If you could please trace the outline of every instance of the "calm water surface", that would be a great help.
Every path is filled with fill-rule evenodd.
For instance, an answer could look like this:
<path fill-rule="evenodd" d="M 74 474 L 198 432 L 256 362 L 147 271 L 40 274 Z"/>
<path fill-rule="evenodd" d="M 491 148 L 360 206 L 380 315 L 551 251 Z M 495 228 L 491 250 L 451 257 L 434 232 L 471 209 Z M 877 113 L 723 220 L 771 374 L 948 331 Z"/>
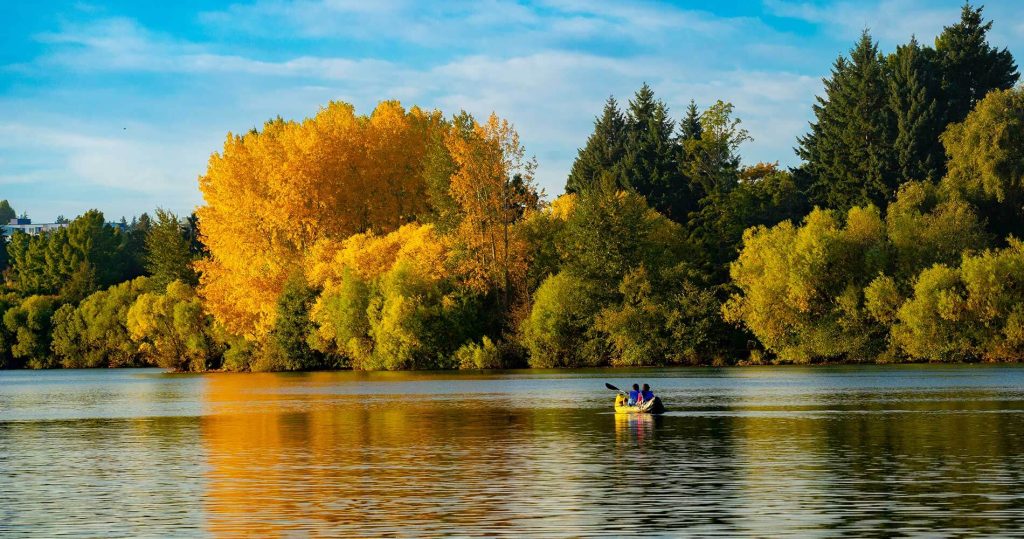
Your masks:
<path fill-rule="evenodd" d="M 167 375 L 155 370 L 0 372 L 0 536 L 254 536 L 619 535 L 634 534 L 716 536 L 1024 536 L 1024 368 L 995 366 L 772 368 L 491 373 L 365 374 L 356 373 Z M 671 412 L 661 417 L 608 414 L 613 394 L 602 387 L 607 380 L 621 387 L 648 380 L 662 396 Z"/>

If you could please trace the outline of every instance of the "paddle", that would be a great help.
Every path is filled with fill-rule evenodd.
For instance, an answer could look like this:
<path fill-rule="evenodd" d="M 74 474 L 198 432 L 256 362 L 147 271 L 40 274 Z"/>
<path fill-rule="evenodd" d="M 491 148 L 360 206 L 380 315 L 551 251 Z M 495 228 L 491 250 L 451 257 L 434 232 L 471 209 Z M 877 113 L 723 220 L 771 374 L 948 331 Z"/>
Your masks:
<path fill-rule="evenodd" d="M 611 384 L 606 382 L 605 384 L 606 388 L 610 389 L 610 390 L 622 392 L 622 390 Z"/>

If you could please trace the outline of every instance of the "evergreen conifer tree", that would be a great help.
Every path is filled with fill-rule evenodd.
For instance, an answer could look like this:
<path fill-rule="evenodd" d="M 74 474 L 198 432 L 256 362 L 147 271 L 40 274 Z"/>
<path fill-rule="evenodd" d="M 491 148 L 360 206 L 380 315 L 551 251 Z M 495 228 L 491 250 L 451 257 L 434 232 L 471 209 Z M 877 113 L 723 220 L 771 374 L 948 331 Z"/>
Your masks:
<path fill-rule="evenodd" d="M 691 214 L 699 209 L 701 200 L 707 193 L 701 188 L 701 179 L 697 174 L 700 149 L 703 135 L 702 115 L 692 98 L 680 123 L 677 152 L 677 166 L 681 179 L 682 185 L 678 188 L 685 191 L 681 193 L 677 193 L 673 201 L 672 215 L 678 223 L 685 219 L 689 221 Z"/>
<path fill-rule="evenodd" d="M 831 78 L 824 80 L 826 97 L 819 97 L 814 109 L 816 119 L 809 134 L 799 139 L 798 155 L 806 161 L 805 169 L 811 176 L 810 195 L 814 204 L 845 210 L 853 206 L 871 203 L 883 208 L 894 195 L 899 183 L 892 148 L 894 136 L 888 104 L 888 90 L 883 61 L 869 33 L 865 30 L 850 54 L 850 59 L 838 58 L 834 65 Z"/>
<path fill-rule="evenodd" d="M 4 200 L 0 200 L 0 225 L 4 225 L 8 224 L 11 220 L 16 218 L 16 213 L 9 203 L 5 198 Z"/>
<path fill-rule="evenodd" d="M 187 232 L 181 221 L 173 212 L 160 208 L 156 209 L 156 220 L 149 226 L 144 239 L 144 256 L 145 268 L 155 286 L 163 289 L 171 282 L 177 280 L 193 286 L 198 285 L 198 276 L 192 266 L 194 258 Z"/>
<path fill-rule="evenodd" d="M 982 7 L 976 8 L 966 3 L 962 8 L 961 19 L 957 24 L 945 27 L 935 41 L 935 48 L 942 75 L 941 85 L 944 99 L 943 112 L 946 123 L 961 122 L 970 110 L 993 89 L 1007 89 L 1012 87 L 1020 77 L 1012 55 L 1007 49 L 996 49 L 987 43 L 987 34 L 992 26 L 992 21 L 984 22 L 982 16 Z"/>
<path fill-rule="evenodd" d="M 0 228 L 0 283 L 3 283 L 3 273 L 7 268 L 9 264 L 9 256 L 7 250 L 8 239 L 4 230 L 5 229 Z"/>
<path fill-rule="evenodd" d="M 614 97 L 610 96 L 606 102 L 602 115 L 595 120 L 594 131 L 588 139 L 585 147 L 580 149 L 567 180 L 566 193 L 578 193 L 594 187 L 605 173 L 612 173 L 623 156 L 626 132 L 625 119 Z"/>
<path fill-rule="evenodd" d="M 686 114 L 680 124 L 680 140 L 697 140 L 701 139 L 702 133 L 702 126 L 700 120 L 700 113 L 694 101 L 692 99 L 687 107 Z"/>
<path fill-rule="evenodd" d="M 686 187 L 676 165 L 677 145 L 673 135 L 675 126 L 669 115 L 665 103 L 655 98 L 652 89 L 645 83 L 630 102 L 626 118 L 627 135 L 624 156 L 620 164 L 619 175 L 623 180 L 624 185 L 631 188 L 647 199 L 648 204 L 672 219 L 679 220 L 685 219 L 685 213 L 678 216 L 678 199 L 686 194 Z"/>
<path fill-rule="evenodd" d="M 944 151 L 938 137 L 944 128 L 939 111 L 937 97 L 939 88 L 932 57 L 935 51 L 920 46 L 915 37 L 906 45 L 900 46 L 889 58 L 890 75 L 889 86 L 889 106 L 892 112 L 895 131 L 894 150 L 900 183 L 919 180 L 936 181 L 944 174 Z"/>

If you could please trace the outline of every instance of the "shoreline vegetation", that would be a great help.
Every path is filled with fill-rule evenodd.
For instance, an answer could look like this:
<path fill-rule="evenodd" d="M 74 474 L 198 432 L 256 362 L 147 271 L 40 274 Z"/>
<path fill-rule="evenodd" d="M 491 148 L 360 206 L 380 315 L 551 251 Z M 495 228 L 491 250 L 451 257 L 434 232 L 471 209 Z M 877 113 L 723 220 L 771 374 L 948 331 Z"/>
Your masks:
<path fill-rule="evenodd" d="M 533 181 L 536 165 L 507 119 L 428 111 L 387 100 L 362 117 L 347 103 L 332 102 L 304 121 L 270 120 L 261 129 L 228 136 L 198 181 L 205 203 L 184 219 L 163 209 L 113 227 L 94 209 L 59 229 L 34 236 L 16 231 L 0 250 L 0 368 L 159 366 L 177 371 L 231 371 L 479 369 L 694 365 L 1024 361 L 1024 93 L 1012 54 L 989 44 L 982 10 L 965 4 L 960 20 L 944 28 L 931 46 L 911 41 L 882 54 L 868 32 L 831 66 L 808 133 L 796 141 L 801 164 L 786 170 L 771 162 L 742 166 L 739 149 L 750 138 L 727 101 L 701 108 L 691 101 L 678 122 L 646 83 L 623 106 L 610 96 L 569 172 L 564 194 L 549 202 Z M 17 214 L 3 200 L 0 218 L 5 223 Z"/>

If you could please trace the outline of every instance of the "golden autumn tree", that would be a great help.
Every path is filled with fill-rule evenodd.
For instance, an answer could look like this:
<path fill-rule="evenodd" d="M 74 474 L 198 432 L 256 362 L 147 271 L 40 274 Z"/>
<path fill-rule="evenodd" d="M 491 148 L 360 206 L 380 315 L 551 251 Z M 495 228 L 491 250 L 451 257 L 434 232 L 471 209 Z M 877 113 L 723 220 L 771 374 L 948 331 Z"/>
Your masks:
<path fill-rule="evenodd" d="M 526 158 L 518 134 L 510 123 L 491 114 L 486 123 L 473 122 L 472 128 L 466 130 L 452 129 L 448 131 L 445 142 L 455 166 L 450 182 L 450 194 L 461 209 L 462 219 L 456 233 L 461 249 L 460 270 L 469 285 L 480 290 L 496 290 L 507 305 L 514 290 L 523 283 L 529 261 L 522 241 L 512 227 L 526 211 L 538 207 L 539 197 L 534 184 L 535 160 Z"/>
<path fill-rule="evenodd" d="M 209 311 L 232 332 L 257 337 L 264 336 L 274 322 L 276 301 L 286 280 L 301 264 L 303 254 L 321 239 L 342 239 L 365 230 L 391 231 L 423 212 L 427 203 L 422 173 L 424 153 L 443 125 L 440 114 L 413 108 L 406 111 L 397 101 L 382 101 L 370 116 L 357 116 L 352 105 L 334 101 L 313 117 L 300 122 L 271 119 L 263 128 L 240 135 L 229 134 L 222 151 L 211 156 L 206 174 L 198 179 L 206 204 L 198 210 L 201 235 L 212 256 L 198 264 L 202 274 L 200 290 Z"/>
<path fill-rule="evenodd" d="M 441 325 L 451 327 L 449 313 L 456 305 L 447 282 L 448 248 L 431 224 L 409 223 L 388 234 L 380 235 L 370 232 L 353 235 L 340 243 L 329 240 L 318 242 L 306 257 L 306 272 L 312 283 L 324 290 L 309 314 L 318 327 L 314 339 L 320 349 L 348 358 L 352 367 L 357 369 L 408 368 L 415 363 L 413 356 L 433 355 L 437 348 L 429 343 L 441 336 L 430 329 Z M 462 342 L 445 343 L 451 347 Z"/>

